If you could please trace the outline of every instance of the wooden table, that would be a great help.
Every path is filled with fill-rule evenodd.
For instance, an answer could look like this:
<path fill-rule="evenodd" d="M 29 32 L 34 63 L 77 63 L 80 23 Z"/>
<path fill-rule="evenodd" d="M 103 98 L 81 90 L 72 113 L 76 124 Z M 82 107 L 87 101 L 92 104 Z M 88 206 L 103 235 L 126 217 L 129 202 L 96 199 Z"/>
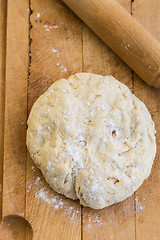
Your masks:
<path fill-rule="evenodd" d="M 0 157 L 1 165 L 0 169 L 1 193 L 1 214 L 3 218 L 0 231 L 0 240 L 31 240 L 33 235 L 33 240 L 96 240 L 160 240 L 160 163 L 159 159 L 160 145 L 160 90 L 149 87 L 121 60 L 70 10 L 59 0 L 7 0 L 0 0 L 0 75 Z M 26 148 L 25 140 L 26 136 L 26 121 L 31 108 L 36 99 L 55 81 L 62 77 L 67 77 L 75 72 L 92 72 L 104 75 L 112 75 L 125 84 L 146 104 L 155 122 L 157 131 L 157 153 L 150 177 L 143 184 L 131 197 L 124 201 L 99 211 L 79 206 L 79 202 L 70 200 L 53 192 L 45 182 L 43 177 L 30 158 Z M 160 0 L 119 0 L 120 4 L 130 13 L 160 41 Z M 2 169 L 2 160 L 4 164 Z"/>

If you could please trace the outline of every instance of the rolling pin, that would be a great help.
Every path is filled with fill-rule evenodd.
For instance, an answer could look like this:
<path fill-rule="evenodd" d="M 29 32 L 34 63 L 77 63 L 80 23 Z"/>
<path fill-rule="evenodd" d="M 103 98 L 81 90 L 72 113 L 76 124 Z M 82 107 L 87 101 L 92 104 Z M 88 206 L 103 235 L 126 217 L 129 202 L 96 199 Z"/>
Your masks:
<path fill-rule="evenodd" d="M 146 30 L 118 3 L 114 0 L 62 0 L 68 6 L 90 27 L 111 49 L 127 64 L 147 83 L 151 86 L 158 88 L 160 87 L 160 43 Z"/>

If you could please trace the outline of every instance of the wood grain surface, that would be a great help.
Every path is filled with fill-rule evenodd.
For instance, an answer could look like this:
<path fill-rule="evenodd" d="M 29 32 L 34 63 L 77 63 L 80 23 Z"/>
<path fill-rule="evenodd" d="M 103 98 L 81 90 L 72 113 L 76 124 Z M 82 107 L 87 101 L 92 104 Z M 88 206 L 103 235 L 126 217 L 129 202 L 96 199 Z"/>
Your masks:
<path fill-rule="evenodd" d="M 3 203 L 2 212 L 3 216 L 13 215 L 17 215 L 25 218 L 25 180 L 26 158 L 26 148 L 25 143 L 27 112 L 27 89 L 28 67 L 28 41 L 29 25 L 28 18 L 29 14 L 28 7 L 28 0 L 12 0 L 8 2 L 7 11 L 7 34 L 6 45 L 7 49 L 6 58 L 6 73 L 5 96 L 5 118 L 4 141 L 4 160 L 3 183 Z M 20 231 L 17 232 L 18 229 L 14 229 L 14 240 L 18 233 L 18 239 L 25 239 L 25 226 L 20 225 Z M 7 229 L 7 225 L 6 224 L 2 239 L 12 239 Z M 13 222 L 15 222 L 14 218 Z"/>
<path fill-rule="evenodd" d="M 157 154 L 153 166 L 151 174 L 149 177 L 138 190 L 136 193 L 136 240 L 140 240 L 143 239 L 148 240 L 152 239 L 156 240 L 160 239 L 160 210 L 159 206 L 160 202 L 160 91 L 150 87 L 146 84 L 136 75 L 134 75 L 134 91 L 135 95 L 141 99 L 146 105 L 150 112 L 155 123 L 156 128 L 157 132 L 156 136 L 157 142 Z M 160 1 L 155 1 L 147 0 L 149 1 L 142 0 L 140 1 L 136 1 L 133 5 L 133 15 L 146 29 L 150 31 L 157 40 L 160 41 L 160 17 L 159 13 L 160 9 Z M 144 209 L 139 209 L 141 205 Z"/>
<path fill-rule="evenodd" d="M 6 29 L 1 20 L 0 37 L 0 50 L 2 54 L 0 62 L 1 86 L 6 82 L 5 91 L 1 88 L 0 107 L 4 105 L 4 95 L 5 97 L 5 130 L 0 139 L 0 159 L 2 163 L 3 153 L 3 142 L 4 140 L 3 194 L 2 198 L 3 202 L 2 213 L 3 219 L 0 229 L 0 240 L 60 240 L 107 240 L 144 240 L 160 240 L 160 211 L 159 207 L 160 201 L 160 165 L 159 161 L 160 143 L 160 91 L 148 86 L 116 55 L 64 4 L 59 0 L 9 0 L 7 8 L 7 39 L 5 33 Z M 36 100 L 53 82 L 62 77 L 67 77 L 75 72 L 92 72 L 104 75 L 112 75 L 125 84 L 146 104 L 155 122 L 157 131 L 157 154 L 150 177 L 146 180 L 136 193 L 126 200 L 102 210 L 93 210 L 80 206 L 78 202 L 70 200 L 54 192 L 45 181 L 40 171 L 31 160 L 27 151 L 25 142 L 26 134 L 26 123 L 31 107 Z M 120 4 L 144 26 L 160 41 L 160 0 L 119 0 Z M 0 131 L 3 132 L 3 107 L 0 108 Z M 5 1 L 1 1 L 1 16 L 6 16 L 4 5 Z M 6 65 L 5 62 L 5 43 L 6 45 Z M 1 163 L 0 172 L 2 179 L 2 165 Z"/>
<path fill-rule="evenodd" d="M 3 162 L 4 144 L 4 113 L 5 105 L 4 107 L 5 97 L 5 75 L 6 57 L 6 32 L 7 10 L 7 6 L 6 1 L 0 0 L 0 220 L 2 217 L 2 199 L 3 173 Z"/>

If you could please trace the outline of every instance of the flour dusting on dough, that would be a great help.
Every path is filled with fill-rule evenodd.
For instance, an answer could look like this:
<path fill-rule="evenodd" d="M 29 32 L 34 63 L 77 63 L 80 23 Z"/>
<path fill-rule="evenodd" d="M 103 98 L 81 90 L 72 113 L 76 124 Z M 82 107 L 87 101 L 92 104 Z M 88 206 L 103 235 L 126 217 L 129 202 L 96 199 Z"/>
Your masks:
<path fill-rule="evenodd" d="M 151 170 L 156 151 L 155 131 L 154 124 L 148 111 L 144 104 L 134 95 L 130 91 L 126 86 L 110 76 L 103 76 L 87 73 L 80 73 L 72 76 L 68 79 L 61 79 L 55 82 L 36 102 L 32 108 L 28 119 L 27 144 L 30 154 L 32 158 L 41 170 L 46 180 L 55 191 L 75 200 L 79 199 L 81 204 L 96 209 L 101 209 L 123 200 L 132 195 L 149 175 Z M 68 71 L 58 61 L 61 71 Z M 57 54 L 55 47 L 53 54 Z M 142 210 L 142 206 L 138 208 Z"/>

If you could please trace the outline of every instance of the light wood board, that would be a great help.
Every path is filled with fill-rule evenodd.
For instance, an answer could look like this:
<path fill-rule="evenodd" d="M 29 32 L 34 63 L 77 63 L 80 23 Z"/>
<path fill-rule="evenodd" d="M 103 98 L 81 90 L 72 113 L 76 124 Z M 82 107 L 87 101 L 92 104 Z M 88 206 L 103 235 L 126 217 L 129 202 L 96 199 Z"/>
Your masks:
<path fill-rule="evenodd" d="M 0 240 L 31 240 L 48 240 L 52 239 L 77 240 L 113 240 L 141 240 L 160 239 L 160 207 L 160 165 L 159 161 L 160 141 L 160 91 L 148 86 L 91 31 L 72 11 L 59 0 L 8 0 L 7 13 L 5 2 L 1 0 L 1 16 L 4 16 L 0 29 L 1 37 L 0 51 L 2 51 L 0 63 L 1 84 L 0 113 L 0 130 L 3 134 L 4 122 L 5 124 L 4 135 L 1 134 L 0 142 L 1 162 L 4 154 L 3 169 L 1 164 L 0 173 L 3 178 L 2 207 L 2 215 L 3 219 L 0 230 Z M 136 193 L 124 201 L 99 211 L 83 207 L 77 201 L 73 201 L 53 192 L 45 181 L 41 173 L 30 158 L 26 148 L 25 140 L 27 127 L 26 123 L 28 115 L 33 104 L 36 100 L 53 82 L 62 77 L 67 77 L 75 72 L 92 72 L 104 75 L 112 75 L 125 84 L 146 104 L 155 122 L 157 131 L 157 153 L 151 175 L 143 184 Z M 119 0 L 120 4 L 156 37 L 160 42 L 160 0 L 140 0 Z M 4 24 L 7 21 L 7 32 Z M 4 104 L 5 106 L 5 117 L 4 114 Z M 5 82 L 5 92 L 3 86 Z"/>

